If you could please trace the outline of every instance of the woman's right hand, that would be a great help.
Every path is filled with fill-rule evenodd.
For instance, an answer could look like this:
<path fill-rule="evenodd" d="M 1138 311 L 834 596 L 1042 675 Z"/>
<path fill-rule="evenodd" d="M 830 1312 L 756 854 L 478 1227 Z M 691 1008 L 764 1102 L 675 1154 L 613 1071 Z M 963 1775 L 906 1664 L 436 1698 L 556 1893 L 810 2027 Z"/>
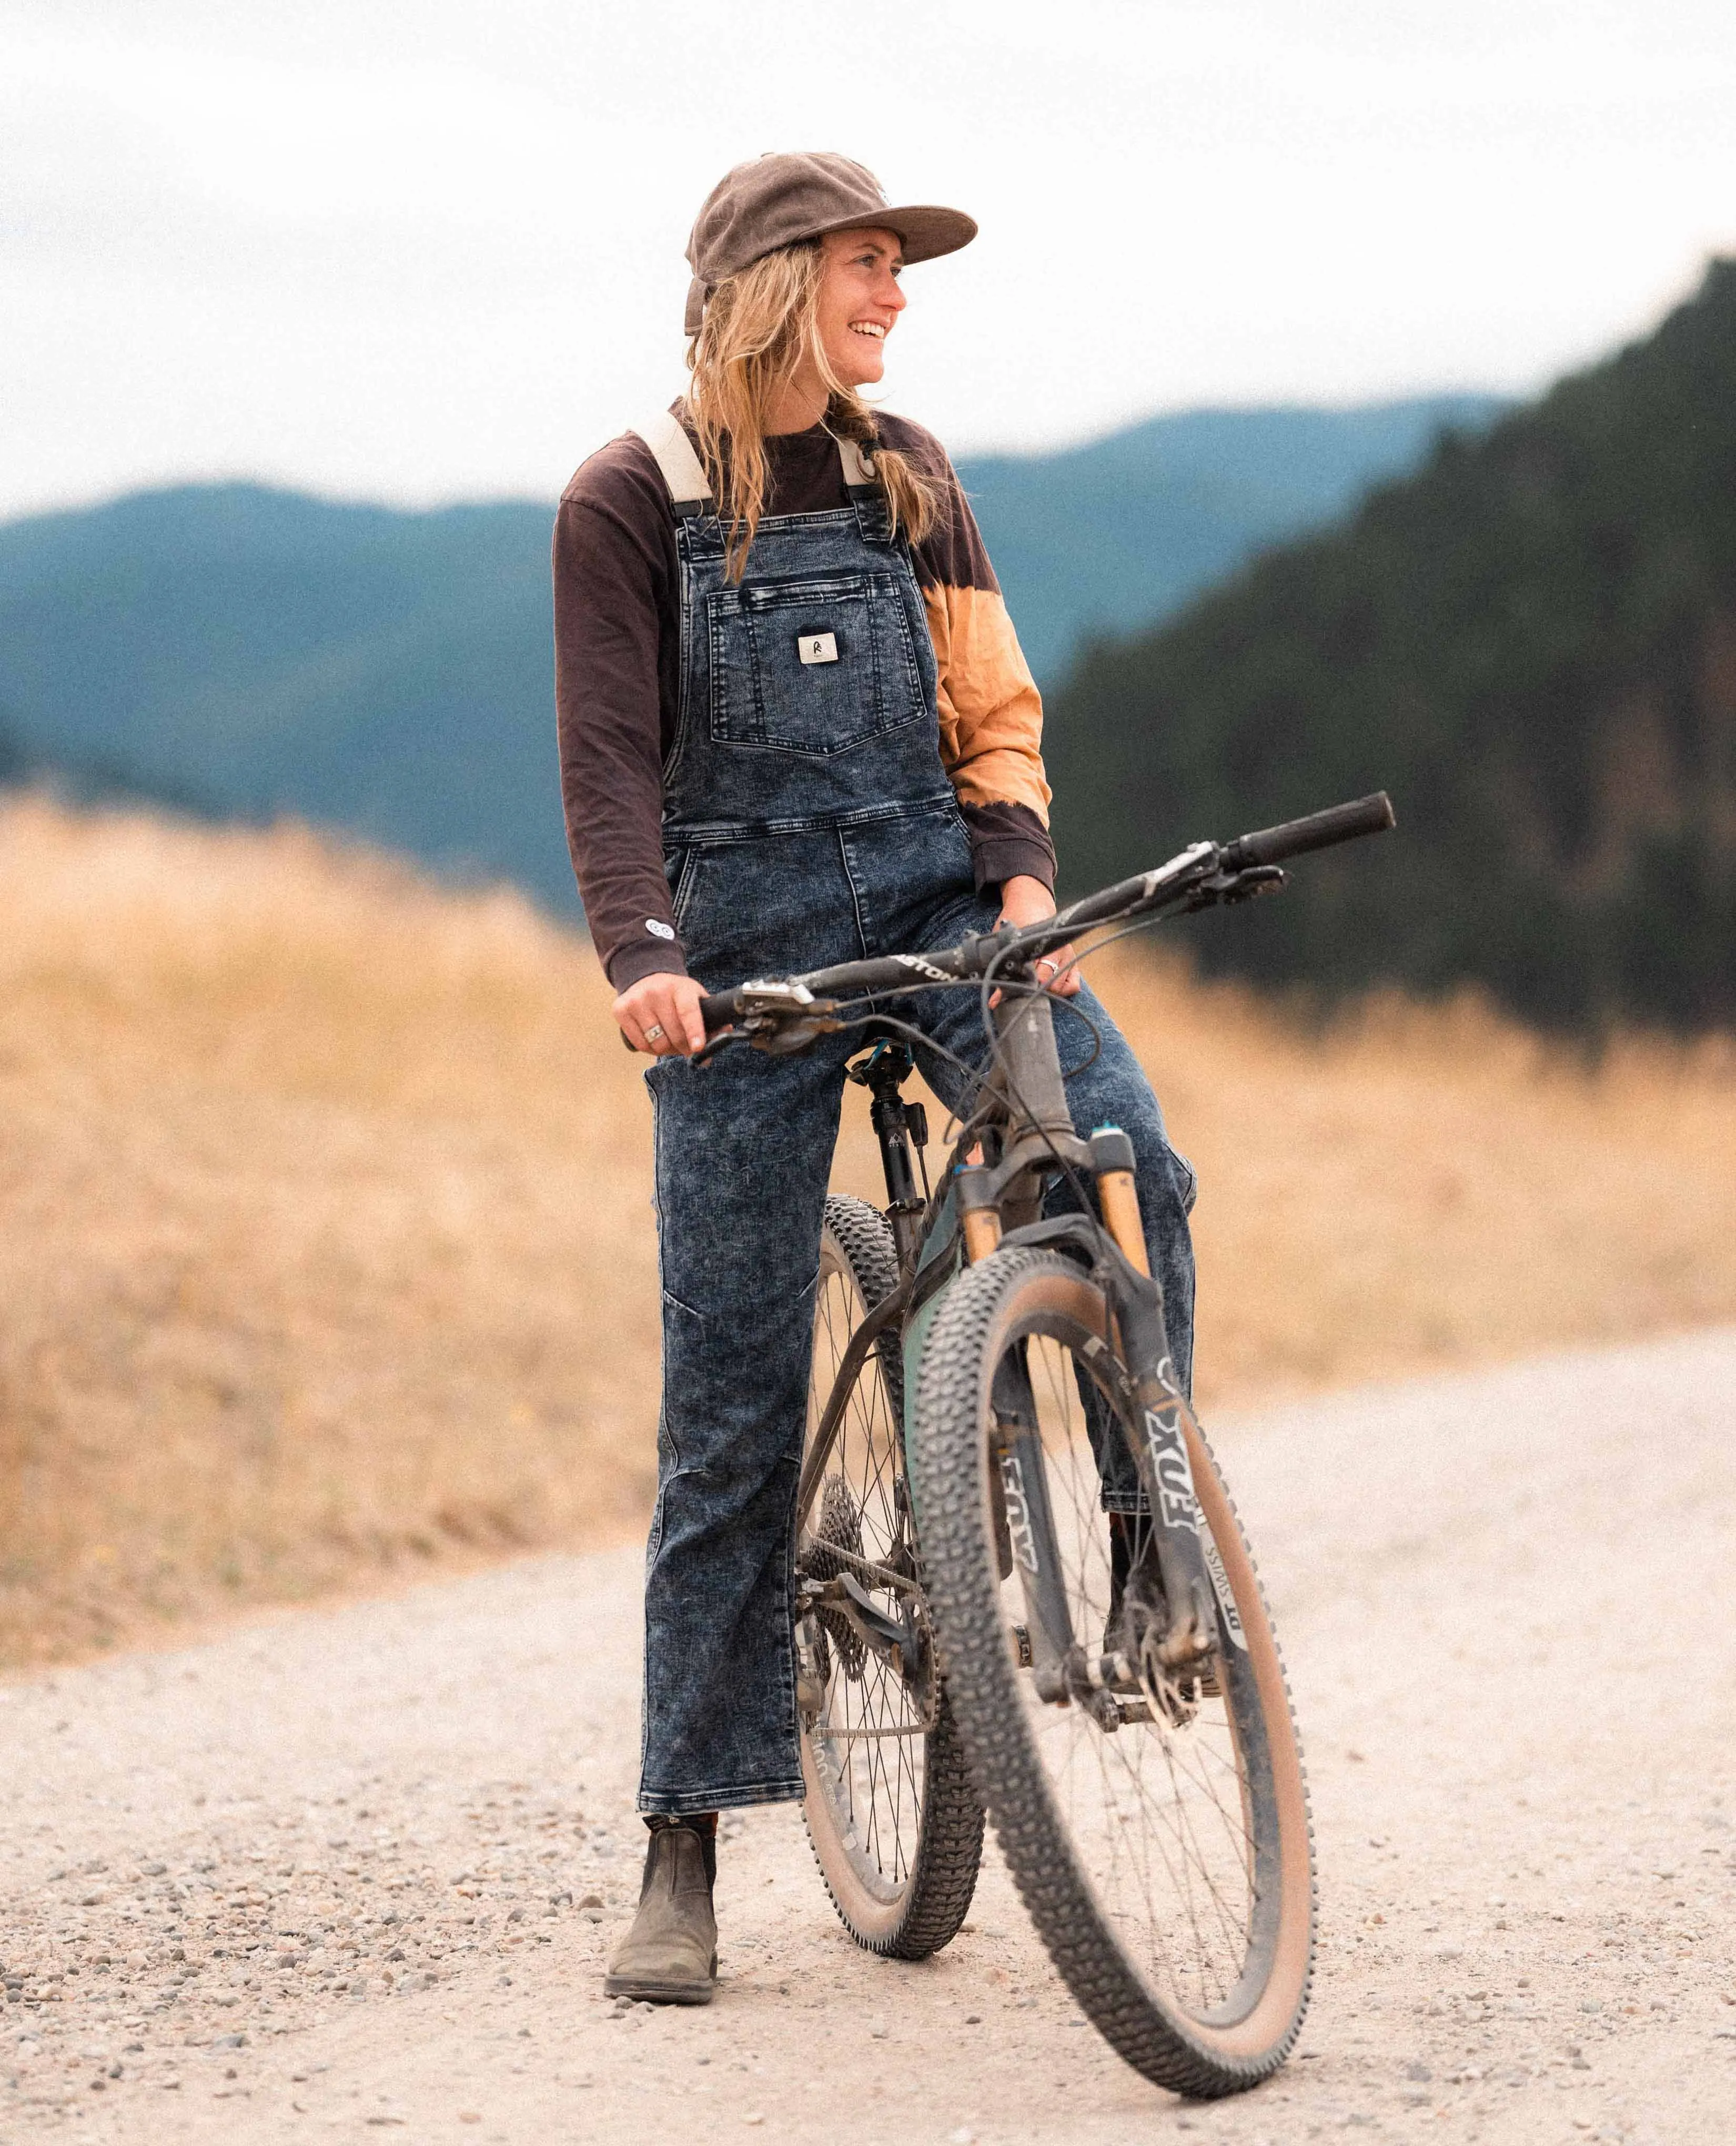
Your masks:
<path fill-rule="evenodd" d="M 707 1037 L 698 1007 L 706 993 L 697 980 L 684 975 L 659 972 L 643 976 L 615 999 L 611 1011 L 631 1048 L 656 1056 L 671 1055 L 692 1056 L 704 1047 Z"/>

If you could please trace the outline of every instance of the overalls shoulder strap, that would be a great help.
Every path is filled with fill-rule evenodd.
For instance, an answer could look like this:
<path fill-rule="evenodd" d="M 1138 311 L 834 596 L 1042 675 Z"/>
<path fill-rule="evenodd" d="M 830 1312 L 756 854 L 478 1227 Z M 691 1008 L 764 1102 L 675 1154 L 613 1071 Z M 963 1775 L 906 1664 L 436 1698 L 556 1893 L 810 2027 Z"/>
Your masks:
<path fill-rule="evenodd" d="M 714 502 L 701 462 L 684 427 L 671 412 L 664 411 L 647 424 L 634 428 L 654 455 L 677 516 L 687 516 L 711 510 Z"/>
<path fill-rule="evenodd" d="M 856 442 L 840 437 L 836 440 L 846 489 L 855 490 L 874 486 L 875 479 L 871 457 L 866 454 Z"/>
<path fill-rule="evenodd" d="M 645 425 L 633 428 L 653 453 L 678 517 L 712 511 L 714 503 L 704 469 L 685 427 L 673 413 L 666 410 Z M 855 492 L 875 485 L 872 462 L 855 441 L 841 437 L 836 440 L 846 488 Z"/>

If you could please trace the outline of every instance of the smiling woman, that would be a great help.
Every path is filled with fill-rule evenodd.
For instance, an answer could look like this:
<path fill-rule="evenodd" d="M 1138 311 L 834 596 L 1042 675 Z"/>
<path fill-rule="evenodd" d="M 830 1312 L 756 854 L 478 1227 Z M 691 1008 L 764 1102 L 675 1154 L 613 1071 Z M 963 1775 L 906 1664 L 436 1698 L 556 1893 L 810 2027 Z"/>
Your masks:
<path fill-rule="evenodd" d="M 885 342 L 905 308 L 902 267 L 967 244 L 976 225 L 957 210 L 890 207 L 870 173 L 841 156 L 765 157 L 729 174 L 701 209 L 688 251 L 694 273 L 686 311 L 693 384 L 661 453 L 629 432 L 585 462 L 564 495 L 554 541 L 557 685 L 566 824 L 587 921 L 606 973 L 622 996 L 628 1040 L 671 1050 L 696 1046 L 683 930 L 703 872 L 671 872 L 665 778 L 681 717 L 681 561 L 665 458 L 685 452 L 700 472 L 686 506 L 716 502 L 726 528 L 725 581 L 738 586 L 762 515 L 791 517 L 839 511 L 870 485 L 885 509 L 889 543 L 908 551 L 934 656 L 940 756 L 966 831 L 975 885 L 1000 887 L 1022 922 L 1047 911 L 1054 876 L 1039 697 L 971 512 L 940 442 L 920 425 L 870 409 L 860 392 L 882 378 Z M 760 711 L 759 677 L 720 665 L 708 689 L 714 728 L 729 731 L 744 704 Z M 756 596 L 707 598 L 708 618 L 741 615 L 756 651 L 771 631 Z M 884 594 L 884 576 L 871 576 L 865 601 Z"/>
<path fill-rule="evenodd" d="M 930 532 L 935 519 L 935 487 L 916 464 L 877 436 L 872 416 L 858 391 L 883 377 L 885 342 L 906 302 L 899 285 L 905 255 L 896 232 L 869 227 L 829 233 L 812 243 L 779 249 L 728 278 L 710 304 L 693 354 L 692 427 L 712 490 L 731 507 L 730 576 L 739 581 L 766 502 L 767 439 L 804 432 L 822 418 L 834 434 L 877 451 L 875 472 L 895 526 L 918 541 Z"/>
<path fill-rule="evenodd" d="M 776 1061 L 728 1053 L 697 1069 L 704 991 L 876 954 L 898 954 L 1054 913 L 1040 701 L 952 465 L 931 433 L 866 403 L 905 305 L 901 268 L 968 243 L 976 226 L 955 209 L 893 206 L 864 167 L 835 154 L 769 156 L 730 172 L 702 207 L 690 246 L 688 396 L 583 465 L 563 497 L 555 541 L 557 687 L 567 828 L 588 917 L 627 1042 L 651 1056 L 664 1345 L 659 1489 L 648 1563 L 642 1809 L 653 1829 L 643 1896 L 608 1981 L 618 1996 L 704 2004 L 716 1987 L 715 1835 L 719 1809 L 804 1795 L 792 1628 L 795 1489 L 805 1433 L 823 1210 L 852 1036 Z M 1085 1010 L 1099 1048 L 1070 1100 L 1080 1133 L 1113 1120 L 1135 1144 L 1145 1235 L 1163 1279 L 1178 1375 L 1188 1376 L 1192 1282 L 1185 1168 L 1169 1149 L 1151 1089 L 1106 1012 L 1080 988 L 1061 948 L 1045 981 Z M 889 1834 L 874 1916 L 845 1919 L 863 1944 L 910 1958 L 946 1943 L 965 1912 L 981 1814 L 962 1786 L 945 1899 L 910 1879 Z M 930 991 L 899 1002 L 925 1078 L 950 1109 L 977 1085 L 986 1046 L 975 999 Z M 921 1808 L 950 1809 L 944 1750 Z"/>

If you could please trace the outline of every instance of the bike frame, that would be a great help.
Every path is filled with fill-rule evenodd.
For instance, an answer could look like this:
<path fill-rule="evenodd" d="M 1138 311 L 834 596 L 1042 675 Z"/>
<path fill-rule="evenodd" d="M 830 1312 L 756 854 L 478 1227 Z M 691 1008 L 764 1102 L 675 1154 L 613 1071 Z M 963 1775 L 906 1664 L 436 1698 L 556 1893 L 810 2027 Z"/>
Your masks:
<path fill-rule="evenodd" d="M 1278 860 L 1392 826 L 1391 804 L 1381 793 L 1223 845 L 1195 843 L 1158 869 L 1074 904 L 1044 923 L 927 954 L 852 963 L 783 982 L 753 982 L 705 1001 L 707 1028 L 743 1035 L 767 1051 L 791 1051 L 849 1024 L 840 998 L 947 984 L 999 988 L 986 1102 L 962 1127 L 941 1183 L 925 1200 L 917 1195 L 910 1145 L 926 1147 L 926 1119 L 900 1092 L 914 1066 L 907 1046 L 881 1037 L 851 1074 L 871 1091 L 900 1280 L 853 1333 L 804 1458 L 796 1509 L 800 1545 L 850 1396 L 870 1352 L 895 1336 L 903 1355 L 906 1454 L 924 1345 L 943 1292 L 965 1266 L 1011 1244 L 1040 1247 L 1078 1264 L 1105 1300 L 1109 1325 L 1090 1366 L 1106 1402 L 1129 1431 L 1168 1614 L 1154 1669 L 1180 1694 L 1226 1649 L 1246 1648 L 1232 1591 L 1195 1494 L 1188 1445 L 1198 1426 L 1174 1376 L 1160 1288 L 1152 1275 L 1135 1192 L 1131 1143 L 1114 1127 L 1081 1138 L 1072 1124 L 1054 1029 L 1052 999 L 1033 965 L 1091 926 L 1242 899 L 1283 883 Z M 991 1396 L 1001 1570 L 1022 1567 L 1030 1623 L 1025 1634 L 1040 1697 L 1113 1710 L 1117 1694 L 1139 1690 L 1140 1665 L 1084 1647 L 1061 1590 L 1036 1408 L 1021 1348 L 999 1365 Z M 827 1547 L 827 1557 L 859 1570 L 802 1586 L 832 1600 L 864 1639 L 910 1677 L 920 1674 L 920 1580 Z M 1065 1175 L 1097 1207 L 1043 1219 L 1045 1193 L 1057 1175 Z M 889 1618 L 868 1599 L 866 1587 L 893 1595 L 902 1614 Z"/>
<path fill-rule="evenodd" d="M 1186 1448 L 1188 1404 L 1174 1383 L 1160 1290 L 1152 1277 L 1132 1193 L 1132 1150 L 1125 1136 L 1113 1130 L 1081 1140 L 1071 1125 L 1048 996 L 1031 993 L 1004 1000 L 998 1021 L 995 1124 L 974 1119 L 955 1146 L 947 1184 L 926 1204 L 915 1199 L 910 1105 L 898 1094 L 913 1067 L 907 1050 L 876 1042 L 862 1080 L 870 1087 L 900 1270 L 900 1285 L 870 1312 L 851 1338 L 806 1455 L 798 1495 L 798 1528 L 805 1530 L 851 1394 L 870 1351 L 895 1333 L 905 1358 L 907 1440 L 922 1346 L 944 1291 L 965 1264 L 1007 1243 L 1037 1244 L 1079 1261 L 1108 1300 L 1114 1326 L 1098 1365 L 1110 1405 L 1125 1423 L 1142 1427 L 1134 1448 L 1170 1614 L 1163 1666 L 1178 1680 L 1199 1672 L 1211 1653 L 1240 1630 L 1220 1566 L 1215 1587 Z M 1060 1569 L 1046 1500 L 1037 1411 L 1021 1355 L 1001 1365 L 994 1398 L 1001 1508 L 1008 1520 L 1002 1556 L 1036 1577 L 1029 1630 L 1040 1695 L 1094 1704 L 1094 1694 L 1137 1683 L 1135 1665 L 1085 1654 L 1054 1575 Z M 1062 1165 L 1095 1191 L 1102 1219 L 1084 1213 L 1040 1220 L 1044 1185 Z M 885 1629 L 862 1633 L 870 1644 L 906 1651 L 915 1631 L 879 1619 Z M 904 1595 L 914 1584 L 865 1561 L 863 1577 Z M 994 1163 L 971 1160 L 987 1135 L 1000 1151 Z"/>

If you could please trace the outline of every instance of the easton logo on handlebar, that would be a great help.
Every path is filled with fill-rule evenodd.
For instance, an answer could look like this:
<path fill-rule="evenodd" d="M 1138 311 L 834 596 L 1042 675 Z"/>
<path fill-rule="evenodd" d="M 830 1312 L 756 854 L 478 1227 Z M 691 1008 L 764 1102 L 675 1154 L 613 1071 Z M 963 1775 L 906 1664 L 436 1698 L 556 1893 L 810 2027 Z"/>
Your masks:
<path fill-rule="evenodd" d="M 931 980 L 949 983 L 959 981 L 950 972 L 935 965 L 920 955 L 898 954 L 890 957 L 896 963 Z"/>

